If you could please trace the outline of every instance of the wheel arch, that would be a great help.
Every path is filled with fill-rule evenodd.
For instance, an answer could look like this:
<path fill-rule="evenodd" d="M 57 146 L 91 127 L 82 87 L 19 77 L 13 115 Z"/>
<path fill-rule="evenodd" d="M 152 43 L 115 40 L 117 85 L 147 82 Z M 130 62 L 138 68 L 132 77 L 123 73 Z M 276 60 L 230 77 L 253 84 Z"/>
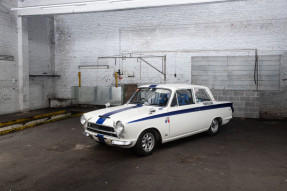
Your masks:
<path fill-rule="evenodd" d="M 222 124 L 222 118 L 220 117 L 216 117 L 213 119 L 217 119 L 219 123 L 219 126 L 223 125 Z"/>
<path fill-rule="evenodd" d="M 222 118 L 220 117 L 212 117 L 210 122 L 209 123 L 210 125 L 215 118 L 218 122 L 220 127 L 222 124 Z M 209 125 L 207 130 L 211 127 Z"/>
<path fill-rule="evenodd" d="M 162 143 L 162 136 L 160 132 L 157 128 L 153 127 L 150 127 L 145 129 L 139 134 L 141 134 L 145 131 L 150 130 L 154 132 L 156 136 L 157 141 L 158 143 Z"/>

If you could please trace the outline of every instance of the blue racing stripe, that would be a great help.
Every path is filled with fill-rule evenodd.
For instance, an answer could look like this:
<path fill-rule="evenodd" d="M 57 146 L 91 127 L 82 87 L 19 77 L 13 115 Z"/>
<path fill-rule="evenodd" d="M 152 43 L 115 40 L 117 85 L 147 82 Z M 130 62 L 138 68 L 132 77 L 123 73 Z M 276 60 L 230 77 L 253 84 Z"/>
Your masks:
<path fill-rule="evenodd" d="M 157 85 L 151 85 L 148 87 L 153 88 L 157 87 Z"/>
<path fill-rule="evenodd" d="M 96 122 L 96 124 L 103 124 L 106 119 L 105 118 L 101 118 L 101 116 Z"/>
<path fill-rule="evenodd" d="M 104 117 L 108 117 L 114 114 L 125 111 L 135 108 L 141 107 L 143 106 L 139 104 L 135 106 L 134 106 L 121 109 L 106 113 L 107 114 L 100 115 L 103 116 L 99 118 L 96 122 L 96 124 L 100 124 L 101 125 L 105 122 L 106 118 L 101 118 Z"/>
<path fill-rule="evenodd" d="M 173 115 L 177 115 L 181 114 L 194 112 L 208 110 L 222 108 L 227 107 L 231 107 L 233 111 L 233 108 L 232 103 L 224 103 L 226 104 L 221 104 L 206 106 L 193 108 L 181 110 L 175 111 L 170 112 L 156 115 L 139 119 L 132 121 L 128 122 L 128 124 L 147 120 L 152 119 L 163 117 L 171 116 Z"/>
<path fill-rule="evenodd" d="M 141 107 L 143 106 L 139 104 L 138 104 L 134 106 L 121 109 L 110 112 L 107 113 L 102 115 L 104 117 L 108 117 L 114 114 L 115 114 L 125 111 L 136 108 Z"/>

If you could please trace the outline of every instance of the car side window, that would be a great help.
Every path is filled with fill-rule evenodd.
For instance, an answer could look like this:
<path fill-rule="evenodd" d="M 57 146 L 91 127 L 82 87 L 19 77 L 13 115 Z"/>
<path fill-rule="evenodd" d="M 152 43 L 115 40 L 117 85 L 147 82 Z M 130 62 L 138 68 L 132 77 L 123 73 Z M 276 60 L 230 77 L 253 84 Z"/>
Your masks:
<path fill-rule="evenodd" d="M 189 89 L 184 89 L 180 90 L 177 90 L 176 93 L 177 101 L 179 106 L 194 104 L 191 90 Z"/>
<path fill-rule="evenodd" d="M 196 100 L 198 103 L 207 101 L 211 101 L 211 100 L 207 93 L 205 89 L 202 89 L 196 88 L 194 89 L 195 93 Z"/>

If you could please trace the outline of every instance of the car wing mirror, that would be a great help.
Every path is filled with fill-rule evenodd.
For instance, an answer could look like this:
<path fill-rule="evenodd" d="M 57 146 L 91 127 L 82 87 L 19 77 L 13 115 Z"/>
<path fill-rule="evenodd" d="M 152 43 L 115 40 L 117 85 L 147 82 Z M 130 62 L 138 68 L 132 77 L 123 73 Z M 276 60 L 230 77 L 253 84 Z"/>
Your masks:
<path fill-rule="evenodd" d="M 106 108 L 109 108 L 110 106 L 110 102 L 108 102 L 105 104 Z"/>
<path fill-rule="evenodd" d="M 156 110 L 153 108 L 152 108 L 149 110 L 150 114 L 154 113 Z"/>

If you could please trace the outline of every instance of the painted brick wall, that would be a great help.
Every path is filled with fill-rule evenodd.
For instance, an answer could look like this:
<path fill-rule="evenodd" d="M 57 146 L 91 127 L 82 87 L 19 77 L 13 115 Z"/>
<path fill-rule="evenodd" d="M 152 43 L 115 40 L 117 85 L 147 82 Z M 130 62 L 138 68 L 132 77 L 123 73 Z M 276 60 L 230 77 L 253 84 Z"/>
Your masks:
<path fill-rule="evenodd" d="M 257 118 L 259 117 L 259 93 L 256 91 L 247 91 L 233 90 L 235 91 L 229 90 L 212 90 L 213 95 L 215 99 L 215 100 L 222 101 L 229 101 L 233 102 L 234 112 L 234 117 Z"/>
<path fill-rule="evenodd" d="M 127 53 L 134 55 L 167 55 L 167 83 L 192 83 L 191 76 L 191 56 L 215 56 L 254 55 L 254 51 L 233 51 L 240 49 L 258 49 L 258 55 L 282 55 L 287 49 L 287 13 L 285 9 L 287 1 L 283 0 L 252 0 L 224 3 L 155 8 L 131 10 L 55 16 L 55 69 L 62 77 L 56 80 L 56 96 L 62 98 L 71 98 L 71 86 L 78 86 L 78 66 L 85 64 L 106 64 L 110 66 L 110 70 L 82 70 L 82 86 L 111 85 L 115 84 L 112 74 L 120 68 L 124 73 L 124 79 L 119 83 L 136 83 L 140 84 L 153 83 L 164 83 L 163 76 L 153 69 L 136 60 L 127 59 L 123 60 L 118 59 L 116 63 L 113 59 L 96 60 L 101 56 L 121 55 Z M 227 91 L 219 90 L 218 100 L 230 100 L 234 99 L 236 111 L 235 115 L 239 117 L 251 117 L 255 118 L 259 116 L 259 106 L 261 93 L 250 91 Z M 160 70 L 162 62 L 155 59 L 147 59 Z M 277 99 L 284 100 L 283 93 Z M 215 51 L 223 49 L 227 51 Z M 282 69 L 287 65 L 281 65 Z M 211 50 L 209 51 L 198 51 L 200 50 Z"/>
<path fill-rule="evenodd" d="M 260 94 L 260 117 L 265 118 L 277 118 L 281 119 L 287 117 L 287 52 L 281 56 L 281 61 L 280 82 L 280 91 L 261 91 Z"/>
<path fill-rule="evenodd" d="M 28 18 L 28 25 L 29 47 L 29 74 L 34 75 L 51 75 L 55 74 L 54 43 L 54 18 L 46 16 L 32 16 Z M 55 79 L 52 77 L 47 77 L 44 76 L 40 77 L 30 77 L 29 82 L 30 105 L 30 109 L 35 109 L 47 107 L 49 106 L 49 98 L 54 98 L 55 84 Z"/>
<path fill-rule="evenodd" d="M 48 75 L 54 73 L 54 50 L 53 43 L 49 42 L 54 40 L 53 29 L 54 24 L 53 17 L 50 18 L 46 17 L 32 17 L 28 19 L 23 17 L 23 38 L 21 39 L 23 46 L 23 56 L 24 70 L 23 75 L 24 86 L 21 88 L 24 96 L 22 101 L 23 101 L 24 110 L 34 109 L 48 106 L 48 97 L 54 96 L 54 91 L 55 85 L 54 80 L 42 78 L 30 79 L 28 74 L 43 74 L 45 71 Z M 0 12 L 0 55 L 10 55 L 14 56 L 15 61 L 0 61 L 0 114 L 12 113 L 21 111 L 19 101 L 19 73 L 18 44 L 17 17 L 16 12 L 10 11 L 10 8 L 18 6 L 18 2 L 13 0 L 3 0 L 1 5 Z M 29 33 L 29 41 L 28 38 L 28 31 Z"/>
<path fill-rule="evenodd" d="M 9 113 L 19 111 L 19 104 L 18 106 L 19 99 L 18 94 L 19 90 L 18 85 L 18 67 L 17 60 L 18 62 L 17 53 L 17 41 L 18 43 L 17 36 L 17 17 L 15 13 L 8 10 L 12 7 L 17 7 L 17 0 L 3 0 L 0 5 L 2 6 L 0 9 L 0 55 L 10 55 L 14 56 L 14 61 L 0 61 L 0 114 Z"/>

